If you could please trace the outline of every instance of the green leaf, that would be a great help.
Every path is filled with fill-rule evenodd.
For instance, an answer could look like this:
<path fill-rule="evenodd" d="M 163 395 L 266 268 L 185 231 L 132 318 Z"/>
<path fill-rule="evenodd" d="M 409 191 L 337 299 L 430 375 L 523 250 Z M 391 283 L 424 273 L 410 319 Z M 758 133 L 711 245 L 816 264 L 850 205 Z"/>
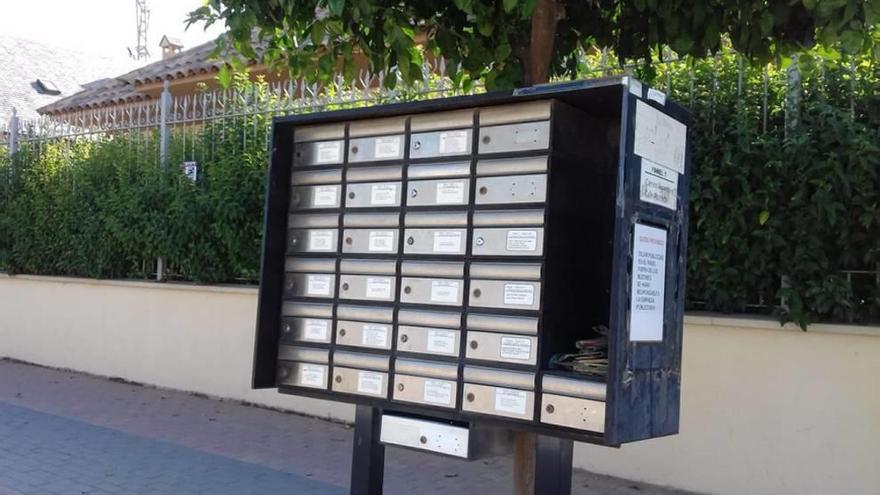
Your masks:
<path fill-rule="evenodd" d="M 513 11 L 516 7 L 519 1 L 520 0 L 503 0 L 503 8 L 504 12 L 509 13 Z"/>
<path fill-rule="evenodd" d="M 328 0 L 328 5 L 330 12 L 333 16 L 337 17 L 341 16 L 345 5 L 345 0 Z"/>
<path fill-rule="evenodd" d="M 222 89 L 229 89 L 232 82 L 232 75 L 229 66 L 224 63 L 220 68 L 217 75 L 218 83 Z"/>
<path fill-rule="evenodd" d="M 770 215 L 770 212 L 766 210 L 762 210 L 759 214 L 759 225 L 763 226 L 769 219 Z"/>

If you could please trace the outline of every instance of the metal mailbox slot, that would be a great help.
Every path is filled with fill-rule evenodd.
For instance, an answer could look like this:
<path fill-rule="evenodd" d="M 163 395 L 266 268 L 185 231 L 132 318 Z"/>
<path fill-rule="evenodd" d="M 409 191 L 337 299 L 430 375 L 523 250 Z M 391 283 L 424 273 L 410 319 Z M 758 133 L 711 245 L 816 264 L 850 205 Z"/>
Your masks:
<path fill-rule="evenodd" d="M 335 351 L 333 358 L 333 373 L 332 390 L 339 392 L 378 397 L 387 398 L 388 384 L 389 356 L 370 354 L 363 354 L 341 351 Z"/>
<path fill-rule="evenodd" d="M 279 347 L 277 377 L 277 384 L 282 385 L 299 386 L 312 388 L 327 389 L 329 373 L 329 351 L 325 349 L 316 349 L 283 345 Z"/>
<path fill-rule="evenodd" d="M 537 345 L 538 319 L 534 317 L 522 317 L 497 315 L 469 314 L 467 319 L 466 354 L 467 359 L 474 359 L 530 365 L 535 365 L 537 361 Z"/>
<path fill-rule="evenodd" d="M 289 215 L 288 226 L 287 253 L 336 253 L 338 249 L 338 236 L 339 214 L 299 214 Z"/>
<path fill-rule="evenodd" d="M 349 169 L 346 178 L 347 182 L 345 192 L 345 206 L 349 208 L 392 207 L 401 206 L 401 181 L 403 173 L 401 164 L 377 167 L 355 168 Z"/>
<path fill-rule="evenodd" d="M 547 185 L 547 176 L 543 174 L 534 174 L 530 175 L 501 176 L 493 177 L 477 177 L 476 182 L 476 190 L 475 203 L 481 205 L 532 203 L 542 203 L 546 201 Z"/>
<path fill-rule="evenodd" d="M 391 348 L 392 334 L 393 308 L 340 305 L 337 310 L 336 345 L 343 345 L 387 350 Z"/>
<path fill-rule="evenodd" d="M 398 237 L 399 213 L 349 213 L 344 216 L 343 223 L 345 227 L 373 227 L 371 228 L 346 228 L 343 233 L 342 253 L 394 254 L 398 252 Z"/>
<path fill-rule="evenodd" d="M 394 400 L 447 408 L 455 408 L 457 386 L 458 368 L 457 364 L 446 364 L 437 362 L 398 358 L 395 363 L 395 370 L 393 390 L 392 394 Z"/>
<path fill-rule="evenodd" d="M 290 206 L 291 210 L 299 210 L 329 208 L 337 208 L 340 206 L 341 188 L 341 184 L 330 184 L 328 185 L 320 185 L 298 186 L 292 188 L 290 195 Z"/>
<path fill-rule="evenodd" d="M 470 282 L 469 305 L 475 307 L 496 308 L 522 310 L 539 310 L 541 303 L 541 264 L 485 263 L 472 263 L 470 271 Z"/>
<path fill-rule="evenodd" d="M 455 357 L 459 356 L 460 324 L 461 315 L 457 313 L 426 311 L 417 311 L 402 309 L 398 313 L 398 326 L 397 349 L 401 351 L 434 355 Z"/>
<path fill-rule="evenodd" d="M 294 133 L 294 146 L 293 167 L 302 167 L 341 164 L 344 160 L 344 145 L 345 123 L 301 127 L 296 129 Z"/>
<path fill-rule="evenodd" d="M 571 379 L 553 375 L 544 375 L 542 381 L 542 406 L 540 416 L 541 422 L 575 429 L 601 433 L 605 433 L 605 417 L 606 383 L 586 381 L 582 379 Z"/>
<path fill-rule="evenodd" d="M 463 297 L 463 286 L 464 264 L 453 262 L 426 262 L 406 261 L 401 264 L 401 287 L 400 302 L 406 303 L 438 305 L 461 306 Z"/>
<path fill-rule="evenodd" d="M 467 155 L 471 154 L 472 136 L 472 128 L 459 129 L 418 133 L 413 133 L 410 138 L 410 159 L 448 156 Z"/>
<path fill-rule="evenodd" d="M 472 253 L 476 256 L 542 256 L 544 251 L 544 209 L 534 210 L 504 210 L 478 211 L 474 213 L 473 222 Z"/>
<path fill-rule="evenodd" d="M 301 303 L 284 302 L 282 306 L 281 342 L 306 342 L 329 343 L 333 326 L 333 306 L 329 304 Z"/>
<path fill-rule="evenodd" d="M 452 162 L 448 163 L 413 164 L 408 167 L 407 206 L 467 205 L 470 194 L 470 180 L 468 176 L 470 172 L 470 162 Z"/>
<path fill-rule="evenodd" d="M 332 169 L 306 170 L 292 171 L 290 183 L 293 186 L 319 185 L 326 184 L 340 184 L 342 181 L 342 168 L 334 168 Z"/>
<path fill-rule="evenodd" d="M 404 248 L 404 254 L 459 255 L 465 255 L 467 246 L 467 212 L 440 213 L 416 212 L 408 212 L 405 217 Z"/>
<path fill-rule="evenodd" d="M 471 366 L 465 366 L 463 373 L 463 400 L 462 407 L 463 411 L 528 420 L 532 420 L 534 416 L 534 387 L 535 375 L 531 373 L 518 372 Z"/>
<path fill-rule="evenodd" d="M 550 122 L 546 121 L 511 124 L 485 127 L 481 126 L 479 136 L 479 146 L 478 150 L 480 154 L 529 151 L 536 150 L 545 150 L 549 148 L 550 132 Z"/>
<path fill-rule="evenodd" d="M 479 160 L 476 165 L 476 176 L 482 176 L 520 175 L 544 173 L 549 169 L 549 155 L 541 155 L 539 156 L 515 157 L 484 159 Z"/>
<path fill-rule="evenodd" d="M 403 134 L 405 130 L 405 117 L 393 117 L 381 119 L 372 119 L 352 122 L 349 127 L 348 159 L 350 163 L 392 160 L 399 160 L 404 157 L 405 139 Z"/>
<path fill-rule="evenodd" d="M 335 273 L 336 259 L 324 259 L 288 258 L 285 263 L 284 298 L 297 297 L 333 298 L 336 294 Z"/>
<path fill-rule="evenodd" d="M 339 297 L 344 299 L 386 301 L 393 301 L 395 296 L 396 280 L 395 276 L 396 262 L 392 260 L 387 261 L 381 260 L 341 260 L 340 269 Z"/>

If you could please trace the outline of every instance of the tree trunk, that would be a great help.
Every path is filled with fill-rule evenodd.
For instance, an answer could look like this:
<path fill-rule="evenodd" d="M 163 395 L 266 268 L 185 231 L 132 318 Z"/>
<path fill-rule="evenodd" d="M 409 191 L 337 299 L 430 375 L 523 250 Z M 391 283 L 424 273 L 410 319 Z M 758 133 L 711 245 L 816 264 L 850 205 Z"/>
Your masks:
<path fill-rule="evenodd" d="M 551 61 L 554 49 L 554 40 L 561 7 L 558 0 L 537 0 L 532 16 L 531 32 L 527 59 L 524 63 L 525 81 L 526 86 L 549 82 Z"/>

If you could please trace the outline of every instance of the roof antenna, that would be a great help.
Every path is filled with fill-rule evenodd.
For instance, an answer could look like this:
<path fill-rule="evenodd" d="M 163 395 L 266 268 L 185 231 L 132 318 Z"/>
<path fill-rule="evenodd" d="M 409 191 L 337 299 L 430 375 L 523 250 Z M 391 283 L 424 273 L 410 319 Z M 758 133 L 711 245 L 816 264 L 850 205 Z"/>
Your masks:
<path fill-rule="evenodd" d="M 147 44 L 147 35 L 149 23 L 150 11 L 146 5 L 146 0 L 135 0 L 136 8 L 137 40 L 137 46 L 128 50 L 132 59 L 137 60 L 149 60 L 150 55 Z"/>

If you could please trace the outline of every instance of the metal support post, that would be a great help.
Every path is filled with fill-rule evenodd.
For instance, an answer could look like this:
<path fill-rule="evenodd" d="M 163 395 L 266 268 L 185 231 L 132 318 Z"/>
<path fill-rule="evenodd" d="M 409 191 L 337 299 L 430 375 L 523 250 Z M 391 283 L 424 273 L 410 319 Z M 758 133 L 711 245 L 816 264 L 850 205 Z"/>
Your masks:
<path fill-rule="evenodd" d="M 163 90 L 160 97 L 159 108 L 159 114 L 160 118 L 159 127 L 160 138 L 159 143 L 159 164 L 161 170 L 167 171 L 169 163 L 168 151 L 170 139 L 170 133 L 168 125 L 168 115 L 171 104 L 171 96 L 169 88 L 169 81 L 165 80 L 163 84 Z M 163 257 L 158 257 L 156 267 L 156 281 L 162 281 L 165 279 L 165 265 Z"/>
<path fill-rule="evenodd" d="M 18 120 L 16 109 L 12 108 L 12 115 L 9 122 L 8 131 L 9 134 L 8 139 L 8 156 L 11 158 L 18 150 L 19 144 L 18 140 L 19 136 L 19 118 Z"/>
<path fill-rule="evenodd" d="M 385 447 L 380 443 L 381 421 L 382 414 L 380 410 L 371 406 L 357 405 L 355 422 L 350 489 L 350 495 L 381 495 L 383 490 L 384 463 Z"/>
<path fill-rule="evenodd" d="M 537 435 L 535 446 L 534 495 L 548 494 L 563 495 L 571 495 L 573 451 L 573 440 L 541 435 Z"/>

